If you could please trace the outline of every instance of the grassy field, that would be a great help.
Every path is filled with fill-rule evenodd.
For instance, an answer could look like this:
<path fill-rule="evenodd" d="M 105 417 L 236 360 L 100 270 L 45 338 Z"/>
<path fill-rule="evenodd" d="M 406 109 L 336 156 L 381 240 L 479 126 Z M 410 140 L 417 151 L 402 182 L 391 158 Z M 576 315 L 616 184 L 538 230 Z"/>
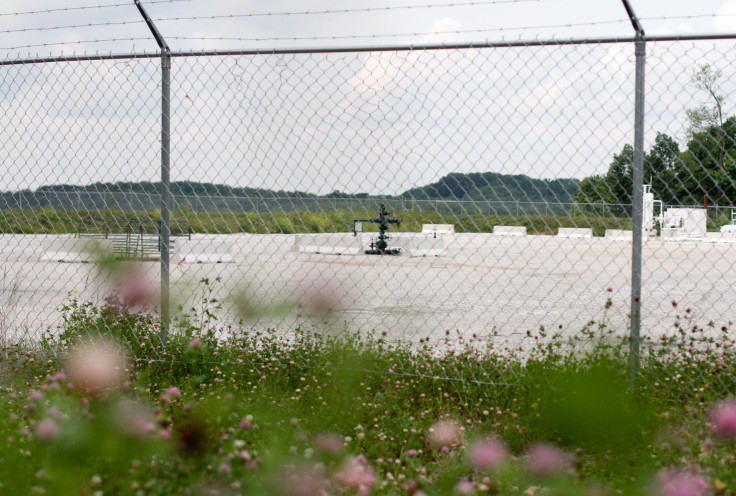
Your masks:
<path fill-rule="evenodd" d="M 234 233 L 278 233 L 349 232 L 354 218 L 374 218 L 378 213 L 374 211 L 351 211 L 343 210 L 331 212 L 208 212 L 178 211 L 173 213 L 172 219 L 187 219 L 191 224 L 194 232 L 227 234 Z M 614 217 L 601 217 L 597 215 L 555 216 L 539 216 L 523 215 L 516 217 L 473 214 L 444 214 L 422 211 L 399 211 L 391 214 L 402 219 L 401 226 L 391 226 L 393 230 L 401 232 L 420 232 L 422 224 L 454 224 L 457 232 L 492 232 L 494 225 L 511 225 L 526 226 L 529 234 L 556 234 L 559 227 L 577 227 L 592 228 L 595 236 L 603 236 L 606 229 L 631 229 L 631 219 Z M 114 218 L 137 219 L 159 219 L 159 212 L 94 211 L 82 210 L 59 211 L 51 209 L 19 210 L 0 210 L 0 233 L 27 234 L 60 234 L 77 232 L 82 227 L 92 225 L 86 218 L 97 217 L 106 219 L 111 226 L 116 225 Z M 365 231 L 376 231 L 376 224 L 363 223 Z"/>
<path fill-rule="evenodd" d="M 706 496 L 735 494 L 736 403 L 731 399 L 735 393 L 736 353 L 728 327 L 693 328 L 685 311 L 674 323 L 677 331 L 672 338 L 643 343 L 640 375 L 632 386 L 628 372 L 628 342 L 613 337 L 605 322 L 591 322 L 573 338 L 557 336 L 544 328 L 528 335 L 524 351 L 495 348 L 493 342 L 465 341 L 449 334 L 443 344 L 399 343 L 353 335 L 329 335 L 297 328 L 292 334 L 246 328 L 218 329 L 218 303 L 206 295 L 216 281 L 203 280 L 203 302 L 173 324 L 166 344 L 161 343 L 158 317 L 112 300 L 100 308 L 70 297 L 64 309 L 64 324 L 60 331 L 31 346 L 7 343 L 3 349 L 0 424 L 0 493 L 72 495 L 262 494 L 267 495 L 369 494 L 430 495 L 466 494 Z"/>

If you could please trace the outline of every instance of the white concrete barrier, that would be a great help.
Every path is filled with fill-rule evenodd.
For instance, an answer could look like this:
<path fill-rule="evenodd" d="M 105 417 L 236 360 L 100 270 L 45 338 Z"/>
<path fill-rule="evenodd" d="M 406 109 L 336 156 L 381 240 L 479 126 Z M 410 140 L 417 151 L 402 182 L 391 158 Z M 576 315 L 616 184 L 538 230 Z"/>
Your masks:
<path fill-rule="evenodd" d="M 351 233 L 310 233 L 308 234 L 296 234 L 292 251 L 303 253 L 335 254 L 340 255 L 353 255 L 362 254 L 364 250 L 362 242 L 360 237 L 355 236 Z"/>
<path fill-rule="evenodd" d="M 498 225 L 493 228 L 493 235 L 510 236 L 527 236 L 527 226 L 504 226 Z"/>
<path fill-rule="evenodd" d="M 233 263 L 234 259 L 232 252 L 232 242 L 223 239 L 213 238 L 198 239 L 194 238 L 188 240 L 181 238 L 177 240 L 177 256 L 171 259 L 177 263 Z"/>
<path fill-rule="evenodd" d="M 43 251 L 40 260 L 44 262 L 96 262 L 102 259 L 106 255 L 112 253 L 113 248 L 111 240 L 105 239 L 89 239 L 77 238 L 69 236 L 59 236 L 57 237 L 49 237 L 42 240 L 42 245 Z"/>
<path fill-rule="evenodd" d="M 704 239 L 706 242 L 721 243 L 731 243 L 736 242 L 736 233 L 718 232 L 707 232 Z"/>
<path fill-rule="evenodd" d="M 557 236 L 567 238 L 593 238 L 592 228 L 567 228 L 559 227 Z"/>
<path fill-rule="evenodd" d="M 605 229 L 605 238 L 615 240 L 624 240 L 629 241 L 633 240 L 633 231 L 628 230 L 610 229 Z"/>
<path fill-rule="evenodd" d="M 397 244 L 403 249 L 403 254 L 412 257 L 438 257 L 445 252 L 445 241 L 440 237 L 435 238 L 433 234 L 432 236 L 413 236 L 409 238 L 400 238 L 396 241 L 402 240 L 408 241 L 405 245 L 401 246 L 401 243 Z"/>
<path fill-rule="evenodd" d="M 431 234 L 433 235 L 438 234 L 454 234 L 455 232 L 454 224 L 423 224 L 421 234 Z"/>

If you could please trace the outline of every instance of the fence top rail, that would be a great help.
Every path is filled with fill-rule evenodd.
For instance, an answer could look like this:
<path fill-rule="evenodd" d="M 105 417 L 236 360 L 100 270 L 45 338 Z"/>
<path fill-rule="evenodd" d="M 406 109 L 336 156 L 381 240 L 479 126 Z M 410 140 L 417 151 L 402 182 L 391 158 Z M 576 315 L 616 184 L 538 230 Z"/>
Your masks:
<path fill-rule="evenodd" d="M 634 43 L 637 37 L 626 37 L 551 39 L 540 39 L 463 42 L 459 43 L 355 46 L 335 47 L 287 48 L 222 50 L 187 50 L 171 51 L 168 55 L 172 57 L 255 55 L 271 55 L 364 52 L 397 51 L 428 51 L 462 49 L 499 48 L 554 46 L 600 44 Z M 51 63 L 132 59 L 149 59 L 162 57 L 161 51 L 147 52 L 136 53 L 80 54 L 21 58 L 0 60 L 0 66 Z M 736 33 L 723 33 L 719 34 L 697 34 L 650 36 L 646 37 L 647 42 L 699 41 L 736 39 Z"/>

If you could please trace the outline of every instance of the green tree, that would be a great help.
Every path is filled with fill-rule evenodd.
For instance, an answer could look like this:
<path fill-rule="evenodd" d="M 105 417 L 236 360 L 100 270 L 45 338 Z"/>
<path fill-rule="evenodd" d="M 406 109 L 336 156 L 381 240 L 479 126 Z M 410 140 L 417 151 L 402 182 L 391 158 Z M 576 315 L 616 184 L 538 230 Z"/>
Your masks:
<path fill-rule="evenodd" d="M 648 153 L 644 156 L 644 181 L 649 182 L 652 186 L 652 190 L 658 199 L 662 200 L 666 204 L 674 204 L 678 203 L 677 199 L 681 192 L 681 186 L 676 179 L 676 172 L 680 159 L 680 152 L 678 143 L 671 137 L 663 133 L 657 133 L 654 144 Z"/>
<path fill-rule="evenodd" d="M 732 205 L 736 196 L 736 186 L 734 182 L 736 175 L 736 117 L 730 117 L 720 126 L 712 126 L 703 131 L 695 133 L 689 141 L 687 149 L 680 155 L 676 170 L 676 178 L 681 190 L 678 196 L 680 203 L 687 205 L 697 205 L 702 204 L 704 195 L 712 203 L 720 205 Z"/>
<path fill-rule="evenodd" d="M 633 192 L 633 164 L 634 150 L 632 145 L 626 144 L 619 154 L 615 154 L 606 174 L 591 176 L 582 180 L 580 184 L 580 190 L 574 198 L 577 203 L 604 204 L 600 207 L 589 206 L 583 210 L 610 215 L 629 215 Z M 674 139 L 663 133 L 658 133 L 652 147 L 644 157 L 644 177 L 646 182 L 651 181 L 656 197 L 669 204 L 675 203 L 680 191 L 676 177 L 676 173 L 680 158 L 679 146 Z"/>
<path fill-rule="evenodd" d="M 733 142 L 727 139 L 724 117 L 724 96 L 719 93 L 718 82 L 722 75 L 721 71 L 705 64 L 693 70 L 692 80 L 696 87 L 707 95 L 706 100 L 699 107 L 685 111 L 689 120 L 688 133 L 688 148 L 683 157 L 684 167 L 681 171 L 684 188 L 682 200 L 685 204 L 699 204 L 703 199 L 703 195 L 718 204 L 729 203 L 727 189 L 728 191 L 729 174 L 725 166 L 725 160 L 728 149 L 733 147 Z"/>
<path fill-rule="evenodd" d="M 602 176 L 596 175 L 583 179 L 580 184 L 580 189 L 574 198 L 575 202 L 585 204 L 602 204 L 601 207 L 590 205 L 581 205 L 582 210 L 600 213 L 606 215 L 627 215 L 630 209 L 626 206 L 631 203 L 631 195 L 633 152 L 633 147 L 629 144 L 625 144 L 620 154 L 615 154 L 606 174 Z"/>
<path fill-rule="evenodd" d="M 690 122 L 688 129 L 688 134 L 691 139 L 700 134 L 715 130 L 715 138 L 718 145 L 718 167 L 722 170 L 725 153 L 724 126 L 724 116 L 723 109 L 725 98 L 719 94 L 717 84 L 722 75 L 720 70 L 711 68 L 710 64 L 706 64 L 694 69 L 692 77 L 693 82 L 698 89 L 707 93 L 707 101 L 697 108 L 687 110 L 686 114 Z"/>

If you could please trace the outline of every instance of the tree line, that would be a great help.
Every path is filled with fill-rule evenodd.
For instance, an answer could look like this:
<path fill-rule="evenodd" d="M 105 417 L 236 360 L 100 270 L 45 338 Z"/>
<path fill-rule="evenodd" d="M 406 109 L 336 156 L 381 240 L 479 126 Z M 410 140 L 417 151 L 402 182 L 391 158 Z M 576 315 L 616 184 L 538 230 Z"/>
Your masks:
<path fill-rule="evenodd" d="M 726 118 L 723 111 L 724 97 L 719 94 L 717 83 L 721 76 L 720 71 L 706 65 L 696 68 L 693 74 L 693 82 L 698 89 L 705 93 L 707 100 L 705 104 L 687 111 L 688 125 L 686 147 L 682 151 L 676 140 L 664 133 L 658 133 L 652 146 L 644 156 L 643 170 L 645 183 L 651 184 L 654 195 L 666 205 L 701 206 L 705 204 L 724 206 L 732 206 L 736 200 L 736 115 Z M 580 182 L 580 189 L 574 198 L 578 203 L 609 205 L 614 214 L 629 214 L 632 197 L 632 188 L 634 148 L 626 143 L 620 153 L 615 154 L 606 174 L 589 176 Z"/>

